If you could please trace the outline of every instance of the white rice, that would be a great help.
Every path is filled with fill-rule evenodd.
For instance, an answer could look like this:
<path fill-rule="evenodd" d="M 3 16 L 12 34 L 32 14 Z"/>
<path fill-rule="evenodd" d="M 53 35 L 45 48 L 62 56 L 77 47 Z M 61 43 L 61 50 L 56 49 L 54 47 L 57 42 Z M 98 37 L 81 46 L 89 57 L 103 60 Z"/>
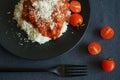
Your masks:
<path fill-rule="evenodd" d="M 51 40 L 51 38 L 43 36 L 39 33 L 38 29 L 33 28 L 33 26 L 29 23 L 21 18 L 21 14 L 23 9 L 23 1 L 25 0 L 21 0 L 15 7 L 14 14 L 14 18 L 13 19 L 17 21 L 18 25 L 21 29 L 25 31 L 28 36 L 28 39 L 32 41 L 33 42 L 38 42 L 39 44 L 43 44 Z M 68 23 L 66 22 L 64 22 L 61 32 L 61 33 L 59 37 L 62 36 L 63 33 L 66 32 Z"/>

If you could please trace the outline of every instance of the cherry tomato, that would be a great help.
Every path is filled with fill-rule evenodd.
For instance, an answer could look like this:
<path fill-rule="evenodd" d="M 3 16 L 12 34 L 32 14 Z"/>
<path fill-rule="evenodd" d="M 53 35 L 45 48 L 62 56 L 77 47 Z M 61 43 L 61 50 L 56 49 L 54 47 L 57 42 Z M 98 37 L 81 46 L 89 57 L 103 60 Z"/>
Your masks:
<path fill-rule="evenodd" d="M 79 14 L 75 13 L 76 14 L 72 14 L 70 17 L 70 23 L 73 27 L 77 27 L 78 25 L 82 25 L 83 21 L 83 17 Z"/>
<path fill-rule="evenodd" d="M 90 44 L 89 42 L 88 49 L 89 53 L 92 55 L 96 55 L 100 53 L 101 51 L 101 45 L 99 43 L 95 42 L 91 42 Z"/>
<path fill-rule="evenodd" d="M 69 7 L 72 12 L 77 13 L 81 12 L 81 5 L 79 1 L 76 1 L 74 0 L 70 2 L 70 6 Z"/>
<path fill-rule="evenodd" d="M 105 39 L 111 39 L 114 35 L 114 30 L 109 26 L 105 26 L 101 29 L 100 33 L 101 37 Z"/>
<path fill-rule="evenodd" d="M 101 65 L 103 70 L 106 72 L 110 72 L 114 70 L 115 68 L 115 61 L 112 59 L 107 59 L 103 60 Z"/>

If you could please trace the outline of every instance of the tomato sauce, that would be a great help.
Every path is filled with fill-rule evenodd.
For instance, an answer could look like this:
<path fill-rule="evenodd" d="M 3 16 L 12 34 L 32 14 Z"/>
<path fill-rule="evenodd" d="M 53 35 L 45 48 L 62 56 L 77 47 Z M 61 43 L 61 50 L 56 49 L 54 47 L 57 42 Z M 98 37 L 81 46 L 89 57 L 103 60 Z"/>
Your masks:
<path fill-rule="evenodd" d="M 50 22 L 46 20 L 47 21 L 42 20 L 41 18 L 37 18 L 37 16 L 35 12 L 34 11 L 35 8 L 31 5 L 36 1 L 38 0 L 24 0 L 23 5 L 22 18 L 33 25 L 34 28 L 38 28 L 39 32 L 44 36 L 45 36 L 49 37 L 53 39 L 57 39 L 59 36 L 60 35 L 63 24 L 64 23 L 66 19 L 66 15 L 68 10 L 68 0 L 59 0 L 58 1 L 58 4 L 54 6 L 55 8 L 56 9 L 52 12 L 51 16 L 53 20 L 56 24 L 53 28 L 52 30 L 50 27 Z M 63 1 L 61 2 L 65 5 L 61 6 L 59 3 L 61 1 Z M 61 13 L 60 14 L 56 16 L 53 14 L 59 13 L 57 12 Z"/>

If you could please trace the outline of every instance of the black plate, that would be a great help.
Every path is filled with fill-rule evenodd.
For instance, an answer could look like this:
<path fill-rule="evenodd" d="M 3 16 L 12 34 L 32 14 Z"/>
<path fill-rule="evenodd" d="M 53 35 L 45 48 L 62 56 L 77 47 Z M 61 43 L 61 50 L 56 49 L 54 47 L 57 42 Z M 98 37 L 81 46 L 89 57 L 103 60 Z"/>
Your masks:
<path fill-rule="evenodd" d="M 84 18 L 85 27 L 84 25 L 83 28 L 78 30 L 79 29 L 73 28 L 69 25 L 66 33 L 64 33 L 64 35 L 58 39 L 57 40 L 48 42 L 42 45 L 40 45 L 37 43 L 32 43 L 31 41 L 27 42 L 29 40 L 25 40 L 27 39 L 27 36 L 24 31 L 23 31 L 18 28 L 17 29 L 17 24 L 16 22 L 12 20 L 14 8 L 16 3 L 20 0 L 0 0 L 0 39 L 0 43 L 2 46 L 13 54 L 18 56 L 30 59 L 41 59 L 41 60 L 50 58 L 58 56 L 70 50 L 71 49 L 79 42 L 83 35 L 86 29 L 88 24 L 89 18 L 90 13 L 89 0 L 78 0 L 81 2 L 82 6 L 82 11 L 81 13 Z"/>

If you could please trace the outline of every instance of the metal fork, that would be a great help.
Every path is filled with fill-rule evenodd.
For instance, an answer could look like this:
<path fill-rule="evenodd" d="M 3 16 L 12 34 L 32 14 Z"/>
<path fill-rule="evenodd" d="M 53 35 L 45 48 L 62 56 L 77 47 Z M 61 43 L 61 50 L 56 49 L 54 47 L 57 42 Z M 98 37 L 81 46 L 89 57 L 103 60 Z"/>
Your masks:
<path fill-rule="evenodd" d="M 86 65 L 77 65 L 65 64 L 61 64 L 63 65 L 59 65 L 49 68 L 45 69 L 37 68 L 0 68 L 0 72 L 50 72 L 55 74 L 59 76 L 66 77 L 81 76 L 86 76 L 88 73 L 88 66 Z"/>

